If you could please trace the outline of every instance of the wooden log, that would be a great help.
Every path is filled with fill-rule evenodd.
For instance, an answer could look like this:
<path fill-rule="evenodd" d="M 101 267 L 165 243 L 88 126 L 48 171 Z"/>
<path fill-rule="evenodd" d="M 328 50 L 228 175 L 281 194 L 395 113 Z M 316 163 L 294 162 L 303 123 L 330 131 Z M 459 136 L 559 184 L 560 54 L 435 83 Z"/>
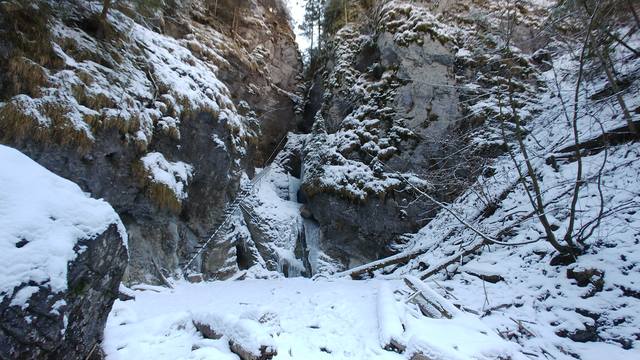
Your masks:
<path fill-rule="evenodd" d="M 479 278 L 483 280 L 494 284 L 501 281 L 504 281 L 504 279 L 501 275 L 497 274 L 493 274 L 481 273 L 473 270 L 465 269 L 464 268 L 464 272 L 468 274 Z"/>
<path fill-rule="evenodd" d="M 236 273 L 230 277 L 227 281 L 236 281 L 243 280 L 246 278 L 247 272 L 246 270 L 242 270 L 242 271 Z"/>
<path fill-rule="evenodd" d="M 402 340 L 402 336 L 404 331 L 404 326 L 401 320 L 396 307 L 396 301 L 392 293 L 387 284 L 383 282 L 379 285 L 377 296 L 377 306 L 378 334 L 380 343 L 383 349 L 399 353 L 405 352 L 406 346 Z"/>
<path fill-rule="evenodd" d="M 187 281 L 188 281 L 192 283 L 199 283 L 203 281 L 203 274 L 199 273 L 195 273 L 191 274 L 188 274 L 186 277 Z"/>
<path fill-rule="evenodd" d="M 196 315 L 191 319 L 194 325 L 204 338 L 217 340 L 225 337 L 228 341 L 230 350 L 237 355 L 243 360 L 268 360 L 277 355 L 277 351 L 270 338 L 261 326 L 256 327 L 252 325 L 247 326 L 246 319 L 244 320 L 217 314 L 205 314 L 201 315 Z M 255 339 L 247 345 L 247 338 Z M 254 349 L 256 343 L 261 345 Z M 255 323 L 251 321 L 252 324 L 261 324 Z"/>
<path fill-rule="evenodd" d="M 407 263 L 411 260 L 430 251 L 433 246 L 427 246 L 425 247 L 413 250 L 407 253 L 403 253 L 397 254 L 378 260 L 353 268 L 342 273 L 335 274 L 338 277 L 348 274 L 355 280 L 360 280 L 366 274 L 371 274 L 373 271 L 385 268 L 392 265 L 403 265 Z M 442 239 L 446 239 L 454 232 L 453 228 Z"/>
<path fill-rule="evenodd" d="M 129 288 L 122 284 L 120 284 L 118 292 L 118 298 L 120 301 L 124 301 L 135 300 L 135 294 L 133 290 Z"/>
<path fill-rule="evenodd" d="M 158 274 L 159 278 L 164 285 L 172 289 L 174 288 L 170 281 L 167 279 L 158 265 L 155 259 L 152 259 L 153 264 Z"/>
<path fill-rule="evenodd" d="M 573 144 L 557 151 L 555 156 L 553 155 L 547 159 L 547 164 L 553 161 L 553 158 L 567 158 L 571 162 L 576 161 L 573 154 L 577 148 L 578 149 L 584 151 L 586 155 L 593 155 L 598 153 L 608 146 L 617 145 L 637 140 L 638 139 L 638 135 L 629 130 L 628 126 L 626 125 L 611 130 L 591 139 L 582 141 L 579 145 Z M 636 127 L 640 127 L 640 121 L 635 121 L 634 123 Z"/>
<path fill-rule="evenodd" d="M 431 318 L 443 318 L 450 319 L 462 313 L 456 307 L 443 297 L 433 290 L 426 284 L 417 278 L 410 276 L 404 278 L 405 284 L 417 294 L 410 299 L 413 303 L 417 304 L 423 314 L 424 315 Z"/>
<path fill-rule="evenodd" d="M 420 279 L 423 280 L 433 275 L 446 268 L 453 263 L 460 262 L 462 258 L 472 254 L 481 248 L 485 243 L 484 239 L 467 246 L 466 248 L 440 262 L 440 263 L 430 268 L 420 276 Z"/>
<path fill-rule="evenodd" d="M 222 338 L 223 334 L 219 330 L 215 329 L 212 325 L 196 320 L 193 320 L 193 323 L 196 329 L 201 333 L 204 338 L 216 340 Z"/>
<path fill-rule="evenodd" d="M 420 249 L 404 254 L 398 254 L 363 265 L 352 269 L 345 272 L 347 274 L 354 280 L 359 280 L 363 278 L 363 275 L 371 273 L 376 270 L 378 270 L 392 265 L 399 264 L 406 264 L 411 260 L 427 252 L 429 250 L 426 248 L 424 249 Z"/>

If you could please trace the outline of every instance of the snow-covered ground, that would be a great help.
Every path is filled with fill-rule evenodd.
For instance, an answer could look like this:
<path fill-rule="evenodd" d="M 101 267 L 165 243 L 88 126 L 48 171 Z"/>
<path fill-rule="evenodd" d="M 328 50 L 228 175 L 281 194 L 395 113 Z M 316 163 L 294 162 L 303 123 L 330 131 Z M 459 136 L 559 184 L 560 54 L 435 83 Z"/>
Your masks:
<path fill-rule="evenodd" d="M 453 310 L 454 319 L 431 319 L 424 317 L 413 303 L 406 303 L 412 292 L 400 281 L 313 280 L 302 278 L 291 279 L 228 281 L 193 284 L 179 282 L 174 289 L 140 286 L 134 290 L 135 300 L 116 301 L 106 327 L 104 348 L 109 359 L 238 359 L 236 355 L 230 352 L 229 341 L 252 344 L 257 338 L 277 350 L 276 359 L 407 359 L 416 351 L 439 356 L 432 359 L 487 359 L 510 355 L 520 360 L 516 345 L 503 340 L 472 315 Z M 221 331 L 226 335 L 218 340 L 204 339 L 193 322 L 223 323 Z M 396 335 L 398 342 L 408 347 L 404 354 L 382 349 L 390 335 Z"/>
<path fill-rule="evenodd" d="M 545 238 L 544 231 L 535 216 L 513 160 L 506 154 L 493 162 L 494 175 L 482 177 L 450 206 L 459 216 L 487 235 L 513 245 L 490 244 L 471 255 L 460 255 L 463 251 L 482 241 L 474 232 L 464 226 L 450 214 L 443 212 L 416 234 L 401 255 L 420 250 L 425 253 L 399 268 L 379 270 L 375 277 L 393 279 L 406 274 L 424 276 L 440 285 L 437 289 L 450 300 L 480 315 L 483 322 L 506 338 L 522 346 L 522 350 L 532 358 L 565 359 L 640 359 L 640 299 L 640 254 L 637 250 L 640 239 L 640 143 L 631 141 L 584 152 L 581 187 L 573 236 L 592 234 L 584 239 L 585 252 L 571 265 L 553 264 L 552 259 L 557 254 Z M 561 50 L 553 58 L 553 69 L 539 75 L 547 88 L 521 110 L 533 114 L 525 126 L 528 132 L 525 143 L 529 150 L 532 163 L 541 185 L 545 211 L 558 238 L 562 239 L 568 223 L 567 218 L 578 166 L 570 151 L 560 151 L 572 144 L 571 115 L 578 63 L 574 54 L 563 54 Z M 601 75 L 588 77 L 583 83 L 578 100 L 578 132 L 582 143 L 626 124 L 614 95 L 602 96 L 608 87 L 607 79 Z M 612 55 L 620 77 L 636 78 L 640 67 L 640 59 L 619 47 Z M 640 109 L 640 85 L 636 80 L 622 94 L 630 109 Z M 525 175 L 524 162 L 516 144 L 512 144 L 513 156 Z M 636 49 L 640 44 L 640 38 L 637 33 L 628 40 Z M 456 260 L 432 275 L 431 270 L 450 260 Z M 496 211 L 485 211 L 492 202 Z M 498 107 L 488 99 L 484 105 Z M 640 120 L 635 110 L 634 121 Z M 549 161 L 553 155 L 557 162 Z M 484 281 L 491 276 L 493 281 Z"/>

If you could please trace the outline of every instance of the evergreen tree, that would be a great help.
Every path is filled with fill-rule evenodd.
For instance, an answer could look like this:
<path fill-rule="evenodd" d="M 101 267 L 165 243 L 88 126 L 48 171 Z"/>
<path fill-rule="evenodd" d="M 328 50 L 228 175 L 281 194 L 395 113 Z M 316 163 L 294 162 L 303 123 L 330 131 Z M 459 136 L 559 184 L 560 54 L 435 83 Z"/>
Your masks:
<path fill-rule="evenodd" d="M 307 37 L 311 40 L 310 55 L 313 53 L 315 40 L 317 39 L 316 49 L 319 50 L 321 47 L 321 26 L 323 19 L 325 0 L 307 0 L 305 7 L 305 12 L 303 22 L 300 27 L 306 37 Z"/>

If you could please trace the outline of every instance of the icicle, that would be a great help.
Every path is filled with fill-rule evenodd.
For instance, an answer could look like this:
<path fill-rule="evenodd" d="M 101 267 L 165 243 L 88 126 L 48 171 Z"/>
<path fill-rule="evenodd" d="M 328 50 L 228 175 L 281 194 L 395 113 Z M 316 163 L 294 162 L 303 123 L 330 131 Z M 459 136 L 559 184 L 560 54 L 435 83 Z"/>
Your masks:
<path fill-rule="evenodd" d="M 315 221 L 308 219 L 304 219 L 304 232 L 306 243 L 308 256 L 308 260 L 311 267 L 311 275 L 317 274 L 318 270 L 318 265 L 320 253 L 319 247 L 320 235 L 320 229 L 318 225 Z"/>

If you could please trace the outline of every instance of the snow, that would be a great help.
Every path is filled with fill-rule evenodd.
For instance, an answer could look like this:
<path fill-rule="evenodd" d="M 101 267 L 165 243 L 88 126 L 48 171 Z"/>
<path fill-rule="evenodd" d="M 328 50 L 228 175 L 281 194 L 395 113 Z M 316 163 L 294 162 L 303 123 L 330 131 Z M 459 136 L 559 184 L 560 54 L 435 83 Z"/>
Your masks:
<path fill-rule="evenodd" d="M 607 215 L 588 241 L 586 252 L 571 267 L 549 265 L 554 253 L 535 218 L 525 216 L 532 211 L 511 159 L 505 155 L 494 161 L 495 175 L 481 178 L 450 207 L 492 238 L 511 225 L 514 231 L 500 239 L 508 243 L 529 243 L 519 247 L 495 245 L 482 247 L 482 253 L 463 257 L 454 254 L 479 239 L 444 211 L 415 235 L 398 256 L 421 249 L 425 253 L 402 267 L 377 271 L 375 280 L 356 281 L 320 278 L 330 271 L 319 245 L 323 237 L 315 221 L 300 218 L 300 205 L 294 200 L 300 185 L 312 180 L 321 191 L 342 191 L 358 199 L 395 189 L 406 179 L 420 188 L 432 185 L 411 173 L 397 177 L 343 155 L 354 146 L 377 156 L 389 156 L 399 150 L 377 132 L 381 120 L 368 118 L 368 111 L 385 111 L 363 107 L 345 119 L 342 128 L 331 134 L 319 131 L 306 138 L 314 147 L 304 160 L 321 161 L 321 174 L 303 173 L 304 179 L 297 179 L 281 168 L 270 169 L 250 200 L 250 214 L 257 214 L 270 240 L 267 251 L 276 258 L 278 271 L 288 266 L 290 275 L 299 275 L 305 264 L 294 253 L 300 233 L 305 235 L 311 268 L 316 280 L 302 278 L 195 283 L 177 282 L 174 290 L 145 284 L 119 288 L 135 300 L 116 301 L 107 323 L 104 346 L 108 359 L 238 359 L 229 347 L 230 340 L 257 354 L 263 344 L 278 351 L 277 359 L 406 359 L 420 352 L 433 360 L 523 358 L 524 352 L 536 358 L 571 359 L 640 359 L 639 329 L 640 255 L 636 248 L 640 240 L 640 149 L 637 143 L 627 143 L 584 157 L 585 181 L 578 204 L 578 227 L 590 228 L 601 207 Z M 57 89 L 45 90 L 42 100 L 20 95 L 10 99 L 43 127 L 52 123 L 39 109 L 43 104 L 60 100 L 72 106 L 67 115 L 75 128 L 93 136 L 83 117 L 102 115 L 106 120 L 140 118 L 140 129 L 134 129 L 135 138 L 148 143 L 156 127 L 164 131 L 179 130 L 181 116 L 194 108 L 210 110 L 228 127 L 234 140 L 228 145 L 217 133 L 210 136 L 218 148 L 243 148 L 243 138 L 253 135 L 236 113 L 226 88 L 216 79 L 216 68 L 197 59 L 189 49 L 202 46 L 192 38 L 172 40 L 129 22 L 132 37 L 152 66 L 149 75 L 129 59 L 123 59 L 124 78 L 106 67 L 71 57 L 72 51 L 53 45 L 67 68 L 90 73 L 93 79 L 86 83 L 70 70 L 48 75 Z M 115 222 L 126 241 L 123 227 L 114 211 L 105 201 L 91 199 L 72 183 L 54 175 L 14 150 L 0 145 L 0 264 L 0 296 L 11 296 L 11 305 L 24 306 L 39 286 L 16 287 L 29 281 L 60 291 L 66 287 L 66 266 L 77 254 L 72 250 L 78 239 L 93 237 Z M 575 162 L 560 162 L 558 169 L 546 164 L 546 158 L 573 142 L 562 111 L 568 105 L 576 68 L 576 60 L 569 55 L 554 57 L 554 72 L 531 76 L 548 84 L 543 95 L 530 86 L 524 95 L 541 97 L 517 110 L 526 123 L 533 164 L 540 176 L 547 213 L 558 235 L 565 232 L 568 196 L 577 168 Z M 464 28 L 457 32 L 420 6 L 394 1 L 386 5 L 385 29 L 395 29 L 394 41 L 405 45 L 430 33 L 447 40 L 467 35 Z M 591 78 L 580 98 L 579 136 L 586 140 L 623 123 L 612 99 L 590 103 L 590 97 L 607 87 L 604 78 Z M 182 161 L 168 161 L 162 153 L 150 152 L 140 159 L 153 182 L 167 186 L 183 200 L 194 168 Z M 372 94 L 351 69 L 358 43 L 370 40 L 348 25 L 338 32 L 337 72 L 328 85 L 347 84 L 356 93 Z M 446 259 L 458 260 L 420 286 L 420 293 L 443 304 L 453 319 L 427 319 L 409 299 L 412 294 L 399 279 L 408 275 L 425 275 L 424 264 L 432 266 Z M 503 143 L 490 118 L 499 111 L 498 99 L 479 83 L 497 81 L 481 73 L 476 82 L 464 83 L 464 89 L 487 93 L 477 101 L 468 102 L 471 114 L 487 114 L 488 124 L 472 141 L 478 147 Z M 125 98 L 97 112 L 80 105 L 69 95 L 71 86 L 82 86 L 89 97 Z M 90 53 L 98 49 L 94 41 L 77 30 L 56 23 L 55 36 L 73 41 L 77 50 Z M 612 54 L 622 75 L 637 73 L 640 63 L 620 50 Z M 582 343 L 567 339 L 567 334 L 596 326 L 598 341 Z M 224 333 L 221 339 L 203 339 L 193 322 L 208 324 Z M 462 42 L 455 52 L 460 61 L 472 60 L 477 49 Z M 637 81 L 624 95 L 631 110 L 640 107 Z M 393 339 L 408 346 L 403 355 L 382 349 Z M 264 260 L 242 275 L 248 278 L 266 275 Z M 566 274 L 593 271 L 587 286 Z M 410 130 L 395 122 L 389 132 L 411 136 Z M 498 283 L 492 284 L 469 274 L 502 276 Z M 482 209 L 492 200 L 500 206 L 492 215 L 484 215 Z M 289 1 L 294 17 L 299 19 L 300 2 Z M 640 46 L 640 35 L 634 33 L 628 41 L 634 48 Z M 145 109 L 137 99 L 146 99 L 155 109 Z M 153 88 L 159 85 L 165 93 L 157 97 Z M 601 185 L 594 179 L 602 167 Z M 526 57 L 515 47 L 513 57 Z M 487 6 L 501 7 L 504 3 L 496 1 Z M 597 190 L 603 188 L 602 206 Z M 494 53 L 488 61 L 501 61 Z M 534 1 L 547 7 L 549 0 Z"/>
<path fill-rule="evenodd" d="M 457 57 L 466 57 L 466 58 L 470 57 L 472 53 L 468 50 L 463 48 L 459 48 L 455 55 Z"/>
<path fill-rule="evenodd" d="M 217 46 L 224 47 L 227 41 L 222 34 L 209 27 L 207 39 L 216 39 L 212 42 L 197 40 L 194 34 L 189 34 L 183 39 L 177 39 L 155 32 L 136 22 L 116 9 L 109 11 L 108 20 L 118 32 L 119 44 L 98 41 L 78 27 L 53 19 L 50 25 L 52 47 L 55 55 L 64 63 L 54 69 L 47 69 L 25 58 L 21 58 L 35 74 L 41 74 L 43 84 L 36 94 L 19 94 L 0 103 L 0 110 L 9 109 L 24 115 L 23 123 L 31 123 L 41 131 L 54 132 L 65 131 L 60 137 L 65 142 L 71 137 L 90 147 L 103 134 L 102 129 L 117 128 L 127 146 L 133 146 L 144 154 L 155 136 L 168 135 L 177 141 L 181 138 L 180 128 L 187 118 L 205 113 L 223 129 L 218 138 L 211 134 L 217 146 L 228 149 L 234 161 L 245 153 L 248 140 L 256 135 L 255 130 L 246 118 L 238 114 L 228 89 L 218 78 L 216 65 L 224 61 Z M 81 2 L 77 5 L 100 10 L 95 2 Z M 67 134 L 65 130 L 73 130 L 74 134 Z"/>
<path fill-rule="evenodd" d="M 237 317 L 231 314 L 217 313 L 210 312 L 208 313 L 193 313 L 192 318 L 195 323 L 204 324 L 209 326 L 217 333 L 226 337 L 231 341 L 254 355 L 259 356 L 262 346 L 271 351 L 275 351 L 275 344 L 269 332 L 260 321 L 264 321 L 269 314 L 262 314 L 255 312 L 247 312 L 242 314 L 242 317 Z M 259 315 L 254 319 L 255 315 Z"/>
<path fill-rule="evenodd" d="M 259 182 L 256 187 L 255 193 L 247 205 L 255 215 L 255 218 L 269 239 L 274 240 L 267 244 L 269 253 L 274 255 L 277 262 L 277 270 L 283 272 L 285 265 L 291 271 L 290 276 L 299 276 L 304 269 L 303 263 L 294 253 L 301 229 L 302 223 L 300 216 L 300 204 L 294 199 L 289 199 L 292 180 L 296 185 L 298 180 L 278 168 L 265 171 L 269 171 Z"/>
<path fill-rule="evenodd" d="M 124 226 L 111 206 L 103 200 L 92 199 L 75 184 L 52 173 L 15 149 L 0 144 L 0 265 L 0 299 L 11 298 L 11 305 L 23 306 L 33 294 L 37 292 L 41 286 L 48 287 L 54 294 L 67 289 L 67 267 L 69 262 L 74 260 L 78 254 L 74 249 L 79 240 L 90 240 L 102 233 L 112 224 L 116 225 L 122 239 L 126 246 L 127 236 Z M 31 285 L 18 289 L 23 283 Z"/>
<path fill-rule="evenodd" d="M 156 152 L 150 152 L 141 158 L 144 167 L 149 175 L 149 179 L 153 182 L 165 185 L 175 194 L 177 199 L 182 200 L 186 199 L 188 195 L 186 189 L 193 172 L 193 167 L 190 165 L 181 161 L 173 162 L 166 160 L 163 154 Z"/>
<path fill-rule="evenodd" d="M 116 301 L 107 323 L 104 347 L 109 360 L 136 358 L 160 360 L 165 359 L 198 359 L 208 352 L 229 356 L 227 344 L 229 340 L 245 342 L 246 346 L 255 350 L 258 344 L 275 347 L 278 353 L 274 359 L 409 359 L 410 352 L 402 354 L 384 350 L 380 342 L 380 319 L 405 318 L 406 332 L 396 326 L 389 332 L 409 342 L 411 349 L 436 348 L 451 359 L 489 359 L 498 354 L 520 359 L 515 352 L 517 345 L 502 340 L 472 315 L 464 314 L 453 320 L 426 319 L 413 304 L 404 302 L 410 294 L 400 281 L 313 280 L 301 278 L 269 280 L 220 281 L 194 284 L 179 281 L 174 289 L 164 289 L 159 292 L 136 291 L 136 299 L 132 301 Z M 193 324 L 194 320 L 200 323 L 208 323 L 224 332 L 224 338 L 217 340 L 204 340 Z M 394 296 L 393 292 L 401 293 L 399 302 Z"/>
<path fill-rule="evenodd" d="M 523 347 L 524 351 L 540 358 L 571 359 L 595 359 L 599 358 L 640 359 L 638 337 L 640 304 L 637 299 L 640 281 L 638 244 L 640 240 L 640 218 L 636 210 L 640 207 L 640 150 L 637 141 L 618 145 L 596 153 L 586 153 L 583 158 L 583 184 L 578 201 L 577 228 L 594 229 L 593 235 L 586 240 L 587 248 L 574 265 L 566 266 L 551 266 L 554 249 L 544 240 L 544 234 L 536 218 L 528 216 L 532 209 L 512 160 L 505 154 L 491 164 L 496 173 L 489 177 L 480 177 L 475 185 L 451 204 L 451 208 L 483 232 L 493 237 L 513 225 L 513 230 L 500 238 L 507 243 L 531 242 L 521 246 L 485 245 L 478 254 L 462 257 L 455 255 L 460 249 L 478 241 L 477 236 L 463 226 L 449 214 L 443 212 L 417 233 L 398 256 L 421 249 L 425 253 L 391 274 L 376 273 L 376 278 L 394 279 L 405 274 L 425 275 L 424 265 L 433 266 L 448 258 L 458 260 L 428 280 L 450 301 L 480 314 L 483 324 Z M 539 79 L 546 84 L 546 91 L 527 91 L 529 98 L 521 110 L 529 134 L 526 140 L 534 167 L 539 175 L 548 218 L 557 227 L 556 234 L 561 239 L 567 227 L 566 219 L 577 169 L 577 163 L 558 159 L 557 169 L 547 163 L 547 157 L 572 144 L 571 129 L 562 112 L 572 106 L 577 63 L 573 56 L 554 54 L 554 70 L 539 75 Z M 605 77 L 593 77 L 585 83 L 579 98 L 579 132 L 581 140 L 585 141 L 624 124 L 618 105 L 612 97 L 594 101 L 592 96 L 607 87 Z M 638 72 L 640 61 L 619 47 L 613 54 L 620 77 Z M 629 107 L 635 109 L 640 103 L 638 83 L 634 82 L 623 94 Z M 584 344 L 567 338 L 572 332 L 582 331 L 587 337 L 592 326 L 597 337 Z M 595 270 L 586 286 L 567 276 L 569 271 L 577 272 Z M 591 221 L 597 217 L 601 206 L 597 176 L 601 168 L 604 217 L 597 228 Z M 496 98 L 487 98 L 474 105 L 475 110 L 497 108 Z M 466 272 L 481 275 L 500 275 L 503 279 L 494 285 Z M 498 204 L 498 209 L 490 216 L 481 212 L 491 200 Z M 493 141 L 488 132 L 478 136 L 477 143 Z M 628 39 L 633 46 L 640 46 L 640 36 L 636 34 Z M 516 144 L 513 149 L 518 163 L 523 164 Z M 448 339 L 441 339 L 438 344 L 445 344 Z"/>
<path fill-rule="evenodd" d="M 467 359 L 524 358 L 524 352 L 532 357 L 563 360 L 600 358 L 639 359 L 638 330 L 640 322 L 637 294 L 640 290 L 638 241 L 640 222 L 637 211 L 640 205 L 640 150 L 637 143 L 627 143 L 584 157 L 585 181 L 578 204 L 578 227 L 589 229 L 601 206 L 595 177 L 605 160 L 602 181 L 605 217 L 588 242 L 589 248 L 572 267 L 549 265 L 555 251 L 544 240 L 540 224 L 528 215 L 532 210 L 510 156 L 500 156 L 491 164 L 496 174 L 481 178 L 450 207 L 483 232 L 495 238 L 504 229 L 513 226 L 513 231 L 500 238 L 507 243 L 530 242 L 522 246 L 485 245 L 479 254 L 462 257 L 455 254 L 462 248 L 478 242 L 477 236 L 459 224 L 450 214 L 442 213 L 413 237 L 400 255 L 422 249 L 424 254 L 401 267 L 376 271 L 376 281 L 321 280 L 322 270 L 316 280 L 292 279 L 182 285 L 118 307 L 139 313 L 144 307 L 159 301 L 176 305 L 172 311 L 163 308 L 138 323 L 155 321 L 180 309 L 196 309 L 190 312 L 197 315 L 201 308 L 216 307 L 216 312 L 242 317 L 245 311 L 276 314 L 279 323 L 269 331 L 281 358 L 321 358 L 402 359 L 419 351 L 435 359 Z M 517 111 L 526 122 L 533 164 L 540 177 L 548 217 L 559 235 L 565 231 L 570 189 L 576 174 L 576 162 L 561 161 L 557 169 L 547 164 L 547 156 L 572 143 L 571 130 L 563 117 L 563 109 L 572 105 L 569 99 L 576 71 L 575 58 L 557 55 L 553 59 L 560 85 L 555 85 L 556 74 L 531 72 L 531 79 L 547 83 L 543 90 L 527 85 L 522 97 L 526 104 Z M 306 166 L 323 172 L 319 174 L 303 171 L 303 187 L 311 181 L 322 190 L 344 190 L 357 199 L 396 186 L 394 176 L 376 178 L 370 166 L 356 164 L 340 153 L 353 146 L 368 147 L 370 152 L 379 153 L 385 142 L 374 142 L 377 120 L 355 114 L 345 119 L 340 130 L 330 134 L 319 124 L 305 141 L 310 149 L 304 161 L 318 161 L 323 166 Z M 607 87 L 604 78 L 590 79 L 580 97 L 579 137 L 589 139 L 623 124 L 612 98 L 591 103 L 590 97 Z M 444 303 L 454 319 L 425 319 L 407 299 L 409 294 L 397 280 L 407 275 L 425 275 L 424 265 L 432 266 L 448 259 L 457 260 L 430 280 L 421 292 Z M 290 203 L 299 182 L 276 172 L 259 192 L 263 217 L 294 222 L 298 205 Z M 479 147 L 504 143 L 492 118 L 499 110 L 498 99 L 487 89 L 495 79 L 481 73 L 476 83 L 465 84 L 466 89 L 485 93 L 467 104 L 472 114 L 485 114 L 489 120 L 472 142 Z M 342 82 L 354 86 L 354 91 L 367 91 L 347 69 L 352 62 L 353 43 L 366 40 L 348 25 L 336 34 L 342 42 L 336 67 L 345 66 Z M 614 54 L 621 75 L 637 73 L 640 61 L 620 51 Z M 187 358 L 196 356 L 190 349 L 201 340 L 195 329 L 186 330 L 193 337 L 177 334 L 185 351 L 174 356 Z M 569 334 L 596 326 L 596 340 L 586 343 L 570 340 Z M 586 287 L 566 275 L 568 271 L 585 271 L 596 270 Z M 390 338 L 396 338 L 408 346 L 404 355 L 382 350 Z M 139 345 L 124 341 L 111 345 L 109 356 L 115 358 Z M 136 331 L 111 325 L 106 339 L 125 339 Z M 630 109 L 640 106 L 637 83 L 624 93 Z M 275 249 L 281 258 L 293 255 L 288 229 L 281 246 Z M 466 43 L 456 51 L 459 58 L 472 59 L 478 50 Z M 454 35 L 429 15 L 426 19 L 444 36 Z M 498 275 L 503 279 L 493 285 L 471 274 Z M 500 205 L 493 215 L 482 212 L 490 201 Z M 527 55 L 512 47 L 512 55 L 528 63 Z M 412 28 L 395 40 L 412 40 Z M 427 187 L 431 185 L 408 173 L 414 183 Z M 420 24 L 420 11 L 411 10 L 412 19 Z M 144 346 L 158 343 L 157 336 L 145 339 Z M 202 298 L 215 298 L 215 304 L 204 304 Z M 487 60 L 499 62 L 502 56 L 494 54 Z M 640 46 L 637 34 L 629 42 Z M 305 236 L 309 239 L 321 239 L 321 235 Z M 216 342 L 217 352 L 226 349 Z M 398 125 L 397 132 L 407 130 Z M 515 152 L 517 162 L 523 158 Z"/>
<path fill-rule="evenodd" d="M 380 344 L 383 348 L 390 344 L 392 340 L 396 340 L 401 339 L 404 331 L 402 323 L 396 307 L 396 302 L 388 284 L 382 281 L 379 285 L 377 297 L 377 312 Z"/>
<path fill-rule="evenodd" d="M 105 334 L 105 350 L 109 359 L 129 359 L 134 353 L 137 358 L 171 359 L 182 358 L 193 358 L 191 347 L 201 339 L 191 323 L 192 314 L 202 313 L 207 314 L 213 309 L 219 314 L 232 314 L 240 319 L 250 314 L 274 313 L 279 321 L 269 324 L 279 353 L 276 359 L 327 359 L 357 356 L 374 359 L 401 359 L 379 349 L 375 311 L 376 283 L 342 281 L 330 282 L 314 282 L 308 279 L 293 278 L 278 280 L 252 280 L 193 284 L 179 283 L 174 290 L 165 290 L 160 293 L 138 292 L 135 301 L 122 302 L 117 301 L 107 323 Z M 324 352 L 320 348 L 328 349 L 332 354 Z"/>
<path fill-rule="evenodd" d="M 31 296 L 38 292 L 41 289 L 37 286 L 25 286 L 16 292 L 9 306 L 21 306 L 23 310 L 27 307 L 27 303 Z"/>

